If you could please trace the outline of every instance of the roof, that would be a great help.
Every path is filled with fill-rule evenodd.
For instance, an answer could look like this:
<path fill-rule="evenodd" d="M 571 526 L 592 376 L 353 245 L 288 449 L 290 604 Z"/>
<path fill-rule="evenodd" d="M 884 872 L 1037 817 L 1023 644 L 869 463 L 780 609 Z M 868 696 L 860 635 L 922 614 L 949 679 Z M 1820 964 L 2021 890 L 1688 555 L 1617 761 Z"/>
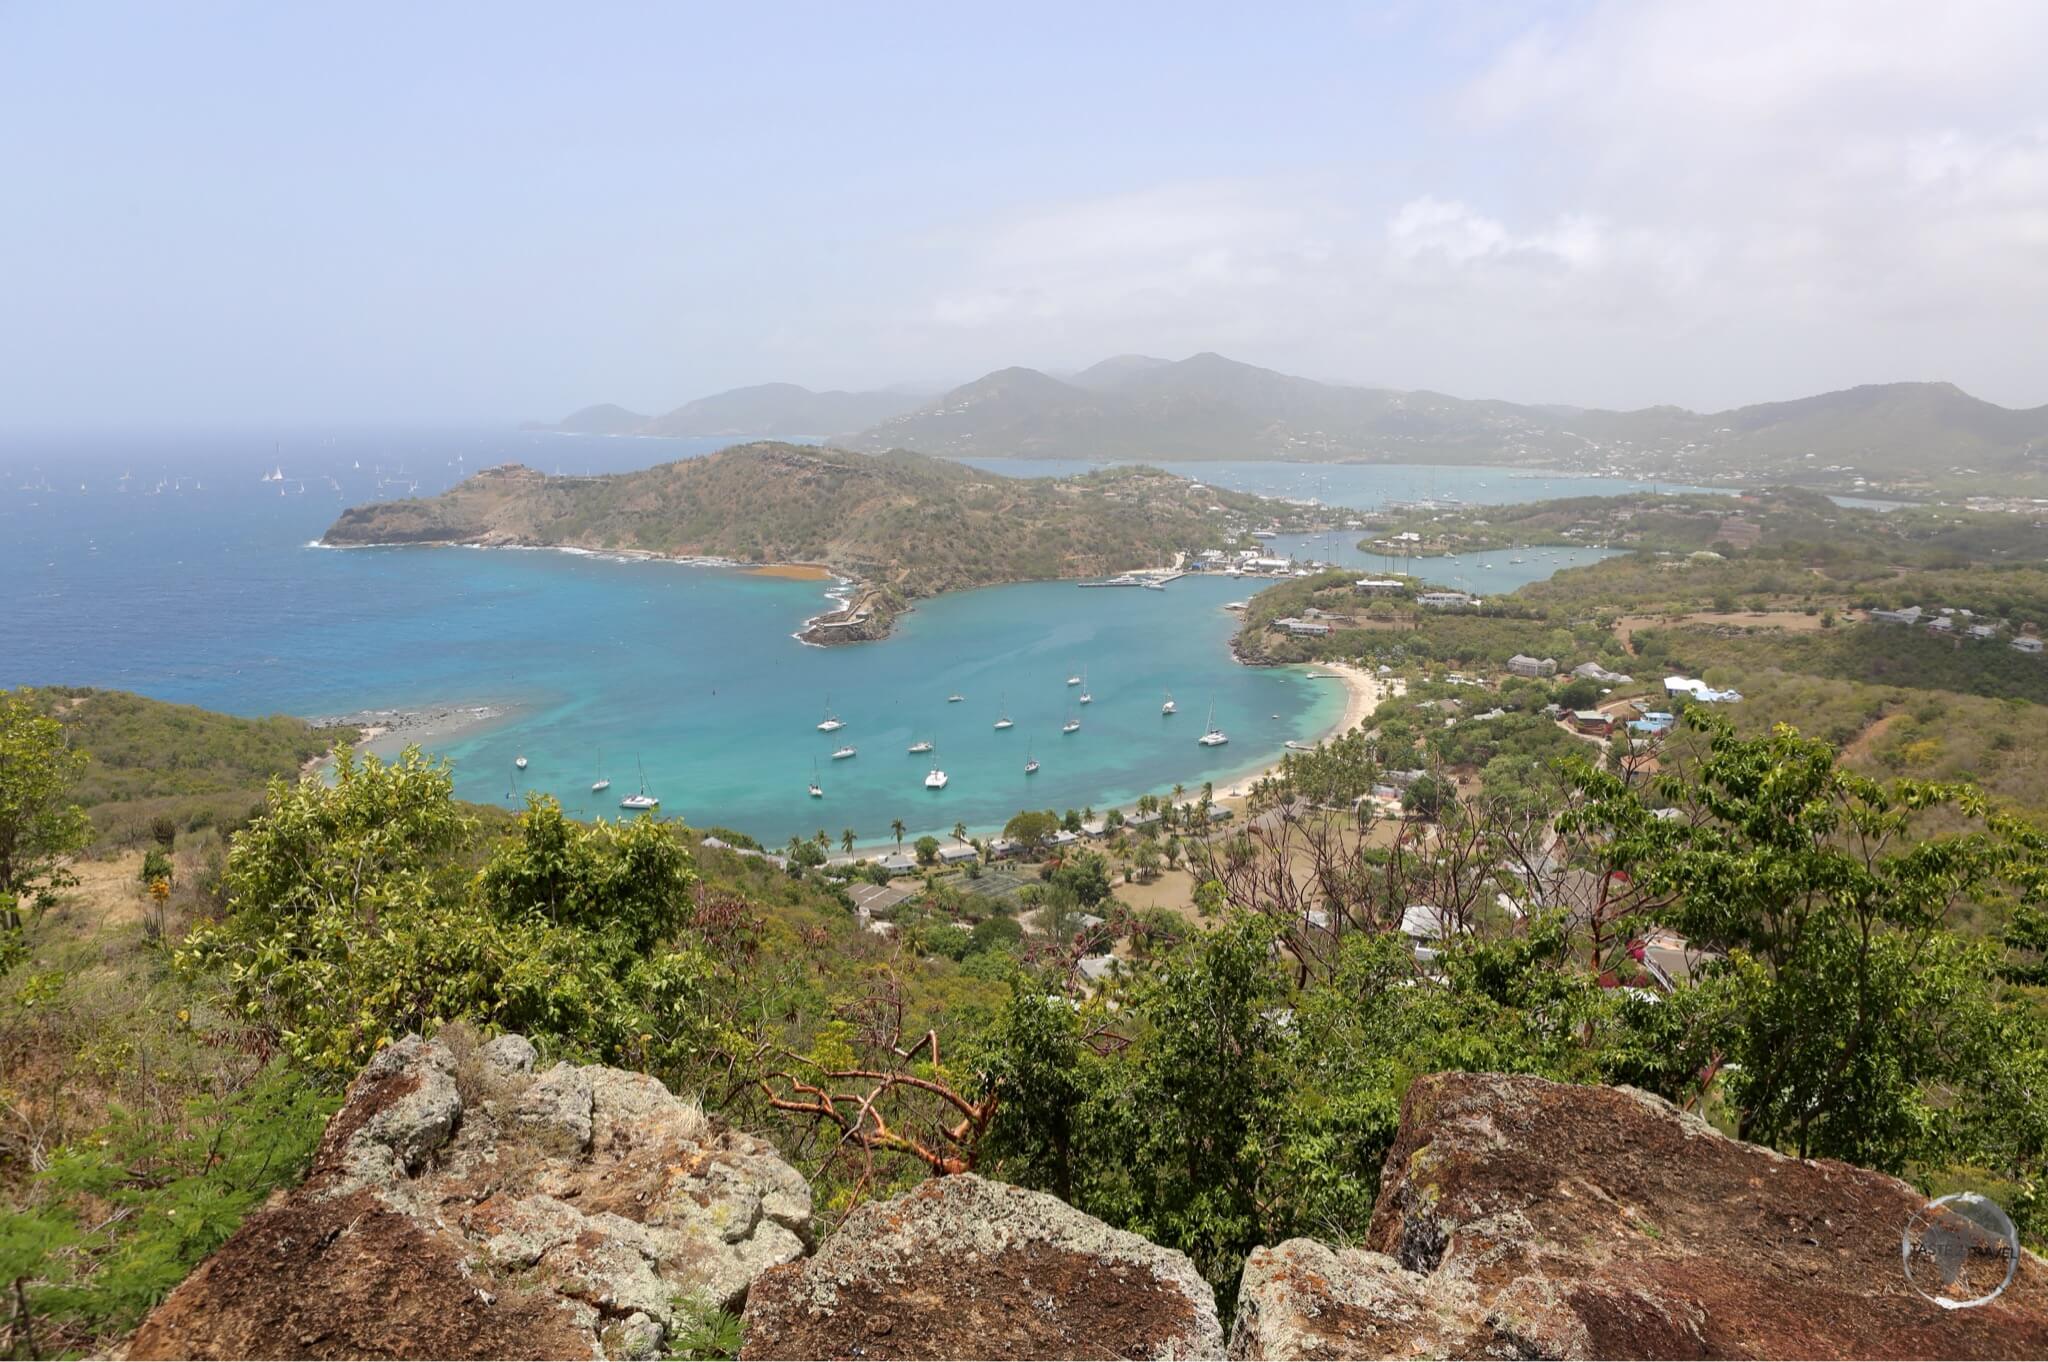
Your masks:
<path fill-rule="evenodd" d="M 1404 910 L 1401 923 L 1401 931 L 1407 936 L 1420 940 L 1439 940 L 1446 934 L 1445 910 L 1433 905 L 1420 904 L 1407 906 Z"/>

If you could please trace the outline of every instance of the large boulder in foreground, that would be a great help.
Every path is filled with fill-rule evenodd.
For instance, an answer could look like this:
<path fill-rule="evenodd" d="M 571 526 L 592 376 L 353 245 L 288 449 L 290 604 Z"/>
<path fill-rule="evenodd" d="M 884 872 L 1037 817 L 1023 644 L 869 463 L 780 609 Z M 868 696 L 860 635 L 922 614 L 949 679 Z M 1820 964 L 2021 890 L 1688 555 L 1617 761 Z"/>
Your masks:
<path fill-rule="evenodd" d="M 1914 1291 L 1903 1274 L 1900 1236 L 1925 1199 L 1902 1181 L 1828 1160 L 1799 1160 L 1722 1136 L 1702 1121 L 1641 1092 L 1485 1074 L 1445 1074 L 1421 1078 L 1411 1086 L 1364 1247 L 1339 1251 L 1302 1239 L 1254 1252 L 1244 1275 L 1230 1350 L 1234 1358 L 1447 1357 L 1586 1357 L 2033 1358 L 2048 1356 L 2048 1266 L 2029 1253 L 2004 1294 L 1981 1308 L 1946 1310 Z"/>
<path fill-rule="evenodd" d="M 763 1141 L 713 1128 L 695 1104 L 677 1098 L 651 1077 L 595 1066 L 558 1065 L 535 1076 L 533 1046 L 518 1036 L 504 1036 L 474 1049 L 409 1038 L 386 1049 L 366 1068 L 327 1127 L 306 1182 L 251 1217 L 148 1317 L 127 1348 L 128 1357 L 342 1357 L 539 1358 L 655 1356 L 682 1311 L 708 1306 L 737 1308 L 758 1273 L 806 1253 L 812 1225 L 808 1184 Z"/>
<path fill-rule="evenodd" d="M 967 1175 L 939 1177 L 894 1200 L 867 1204 L 849 1216 L 813 1259 L 770 1270 L 757 1280 L 746 1306 L 744 1358 L 1221 1358 L 1223 1342 L 1212 1291 L 1185 1255 L 1108 1226 L 1051 1196 Z"/>

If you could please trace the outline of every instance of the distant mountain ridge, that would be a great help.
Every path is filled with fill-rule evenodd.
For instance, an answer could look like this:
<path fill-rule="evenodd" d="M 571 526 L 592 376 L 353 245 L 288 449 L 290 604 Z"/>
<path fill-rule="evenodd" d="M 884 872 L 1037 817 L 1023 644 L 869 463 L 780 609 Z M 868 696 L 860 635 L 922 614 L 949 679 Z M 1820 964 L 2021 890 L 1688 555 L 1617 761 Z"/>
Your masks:
<path fill-rule="evenodd" d="M 899 392 L 812 391 L 796 384 L 778 382 L 736 388 L 694 400 L 657 417 L 645 416 L 610 403 L 583 408 L 552 425 L 538 424 L 532 428 L 584 434 L 623 434 L 678 437 L 822 437 L 839 430 L 868 428 L 919 406 L 924 398 Z"/>
<path fill-rule="evenodd" d="M 1132 354 L 1115 356 L 1063 379 L 1024 366 L 999 369 L 925 402 L 898 392 L 815 392 L 790 384 L 769 384 L 717 393 L 631 427 L 630 434 L 819 437 L 858 451 L 909 449 L 942 456 L 1142 460 L 1278 459 L 1521 465 L 1710 480 L 1790 481 L 1830 487 L 1962 487 L 2010 492 L 2048 490 L 2048 406 L 2019 410 L 1997 407 L 1944 382 L 1892 382 L 1704 414 L 1669 405 L 1619 411 L 1466 399 L 1440 393 L 1328 384 L 1205 353 L 1177 361 Z M 635 414 L 607 405 L 577 412 L 555 428 L 620 433 Z"/>
<path fill-rule="evenodd" d="M 1433 392 L 1350 387 L 1300 378 L 1205 353 L 1176 362 L 1122 355 L 1063 380 L 1030 369 L 1002 369 L 839 442 L 857 448 L 911 448 L 946 456 L 1168 459 L 1289 459 L 1502 464 L 1849 485 L 1856 481 L 1980 483 L 2005 487 L 2012 476 L 2035 481 L 2048 474 L 2048 407 L 2014 411 L 1982 401 L 1947 383 L 1891 383 L 1706 414 L 1671 406 L 1615 411 L 1463 399 Z"/>

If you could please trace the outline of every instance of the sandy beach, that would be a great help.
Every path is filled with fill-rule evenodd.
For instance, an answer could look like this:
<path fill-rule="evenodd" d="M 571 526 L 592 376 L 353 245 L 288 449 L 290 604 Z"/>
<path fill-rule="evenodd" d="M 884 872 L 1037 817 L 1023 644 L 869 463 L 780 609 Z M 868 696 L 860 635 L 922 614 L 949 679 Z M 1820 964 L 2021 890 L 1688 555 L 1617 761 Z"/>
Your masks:
<path fill-rule="evenodd" d="M 1318 663 L 1308 667 L 1336 677 L 1346 689 L 1346 704 L 1340 719 L 1317 740 L 1326 741 L 1350 732 L 1368 720 L 1388 691 L 1388 684 L 1364 668 L 1344 663 Z M 1215 783 L 1215 804 L 1230 808 L 1242 816 L 1251 788 L 1260 780 L 1278 773 L 1282 757 Z"/>

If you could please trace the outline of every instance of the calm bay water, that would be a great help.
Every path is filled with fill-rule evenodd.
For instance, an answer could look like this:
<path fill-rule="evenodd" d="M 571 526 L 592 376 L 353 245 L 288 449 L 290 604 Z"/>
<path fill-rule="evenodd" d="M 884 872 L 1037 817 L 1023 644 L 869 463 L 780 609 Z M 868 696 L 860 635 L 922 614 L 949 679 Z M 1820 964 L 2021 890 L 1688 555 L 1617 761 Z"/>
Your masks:
<path fill-rule="evenodd" d="M 823 586 L 725 570 L 557 553 L 430 549 L 328 550 L 308 547 L 343 506 L 383 495 L 436 492 L 475 468 L 510 459 L 563 471 L 608 471 L 701 454 L 731 441 L 600 440 L 511 432 L 349 431 L 271 437 L 242 433 L 0 437 L 0 685 L 63 683 L 116 687 L 245 715 L 482 704 L 506 708 L 503 720 L 428 743 L 453 761 L 463 797 L 498 802 L 544 788 L 578 814 L 609 813 L 644 777 L 665 811 L 777 841 L 819 829 L 885 841 L 896 817 L 915 832 L 994 828 L 1020 807 L 1098 806 L 1239 774 L 1336 722 L 1342 691 L 1293 671 L 1244 669 L 1229 658 L 1226 601 L 1250 595 L 1255 582 L 1185 579 L 1161 593 L 1026 583 L 925 601 L 884 643 L 826 650 L 802 647 L 789 634 L 823 603 Z M 1432 493 L 1475 501 L 1561 494 L 1487 469 L 1343 468 L 1343 505 Z M 1338 501 L 1322 466 L 1198 465 L 1186 470 L 1221 484 Z M 1532 553 L 1524 565 L 1431 563 L 1430 577 L 1498 592 L 1563 565 Z M 929 736 L 952 783 L 941 793 L 922 788 L 929 760 L 904 749 Z M 1233 741 L 1219 750 L 1196 745 L 1210 706 Z M 1296 546 L 1320 558 L 1358 557 L 1340 535 Z M 1085 669 L 1095 702 L 1082 708 L 1064 677 Z M 814 729 L 828 702 L 847 727 L 829 736 Z M 1182 711 L 1168 720 L 1158 710 L 1170 689 Z M 1016 471 L 1043 476 L 1066 470 L 1030 462 Z M 1005 707 L 1017 726 L 999 733 L 991 725 Z M 604 797 L 587 788 L 601 774 L 615 783 Z M 830 760 L 842 742 L 859 748 L 853 760 Z M 1069 712 L 1084 721 L 1078 734 L 1060 733 Z M 815 766 L 825 798 L 806 794 Z M 287 482 L 258 481 L 274 465 Z"/>

